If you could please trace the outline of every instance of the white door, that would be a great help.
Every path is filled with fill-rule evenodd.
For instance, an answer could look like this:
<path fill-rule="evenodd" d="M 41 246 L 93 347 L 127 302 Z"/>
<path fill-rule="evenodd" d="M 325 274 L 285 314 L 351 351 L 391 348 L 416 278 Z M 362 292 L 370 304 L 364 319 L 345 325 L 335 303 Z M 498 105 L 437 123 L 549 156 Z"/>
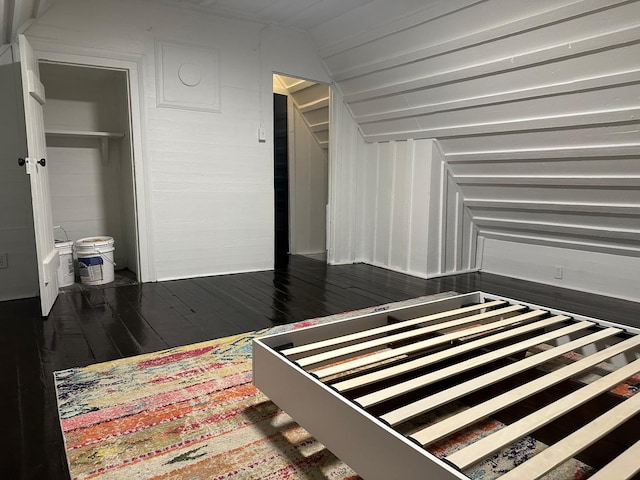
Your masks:
<path fill-rule="evenodd" d="M 30 176 L 37 263 L 42 316 L 48 315 L 58 295 L 57 269 L 59 264 L 59 258 L 54 241 L 48 170 L 46 163 L 46 148 L 42 105 L 45 103 L 45 96 L 44 87 L 40 81 L 37 59 L 31 46 L 24 35 L 19 35 L 18 41 L 19 46 L 27 142 L 27 156 L 24 160 L 26 173 Z"/>

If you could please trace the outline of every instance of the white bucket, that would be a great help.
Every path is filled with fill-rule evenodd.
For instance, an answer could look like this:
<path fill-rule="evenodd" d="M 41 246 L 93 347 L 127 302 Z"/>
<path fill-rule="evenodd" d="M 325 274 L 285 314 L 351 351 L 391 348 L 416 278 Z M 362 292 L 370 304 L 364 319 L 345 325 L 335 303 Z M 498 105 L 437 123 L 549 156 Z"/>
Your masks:
<path fill-rule="evenodd" d="M 75 280 L 74 264 L 73 257 L 73 241 L 65 241 L 55 240 L 55 247 L 59 254 L 60 262 L 57 272 L 58 282 L 58 287 L 65 287 L 73 284 Z"/>
<path fill-rule="evenodd" d="M 80 239 L 75 242 L 76 255 L 77 257 L 81 282 L 88 285 L 99 285 L 109 283 L 114 280 L 114 238 L 106 236 L 90 237 Z"/>

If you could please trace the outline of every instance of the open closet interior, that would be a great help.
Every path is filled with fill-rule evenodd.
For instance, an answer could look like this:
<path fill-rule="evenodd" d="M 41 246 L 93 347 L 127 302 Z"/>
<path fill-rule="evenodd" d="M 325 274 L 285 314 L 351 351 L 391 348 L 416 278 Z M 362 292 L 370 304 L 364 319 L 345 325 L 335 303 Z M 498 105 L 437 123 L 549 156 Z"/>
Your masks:
<path fill-rule="evenodd" d="M 95 236 L 110 236 L 115 240 L 115 270 L 124 273 L 128 270 L 138 277 L 138 260 L 136 218 L 128 82 L 127 71 L 62 64 L 40 62 L 40 76 L 46 91 L 47 100 L 43 107 L 54 231 L 56 240 L 75 240 Z"/>

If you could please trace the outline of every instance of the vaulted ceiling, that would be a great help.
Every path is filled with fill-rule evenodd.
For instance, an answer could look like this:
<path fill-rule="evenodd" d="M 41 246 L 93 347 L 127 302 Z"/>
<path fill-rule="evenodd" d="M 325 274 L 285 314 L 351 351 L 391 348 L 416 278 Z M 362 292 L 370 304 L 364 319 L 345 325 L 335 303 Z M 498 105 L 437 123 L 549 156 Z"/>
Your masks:
<path fill-rule="evenodd" d="M 364 5 L 373 3 L 372 0 L 163 0 L 165 3 L 218 15 L 226 15 L 263 23 L 280 25 L 306 31 Z"/>

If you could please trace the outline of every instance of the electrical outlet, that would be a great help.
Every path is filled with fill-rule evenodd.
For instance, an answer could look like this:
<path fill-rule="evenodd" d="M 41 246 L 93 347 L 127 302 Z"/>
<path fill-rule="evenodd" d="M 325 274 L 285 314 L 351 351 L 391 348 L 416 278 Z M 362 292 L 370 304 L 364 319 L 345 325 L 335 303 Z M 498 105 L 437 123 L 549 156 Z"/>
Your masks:
<path fill-rule="evenodd" d="M 554 269 L 554 279 L 562 279 L 563 277 L 563 268 L 560 266 L 555 266 Z"/>
<path fill-rule="evenodd" d="M 8 268 L 8 255 L 5 251 L 5 253 L 0 253 L 0 269 L 3 269 Z"/>

